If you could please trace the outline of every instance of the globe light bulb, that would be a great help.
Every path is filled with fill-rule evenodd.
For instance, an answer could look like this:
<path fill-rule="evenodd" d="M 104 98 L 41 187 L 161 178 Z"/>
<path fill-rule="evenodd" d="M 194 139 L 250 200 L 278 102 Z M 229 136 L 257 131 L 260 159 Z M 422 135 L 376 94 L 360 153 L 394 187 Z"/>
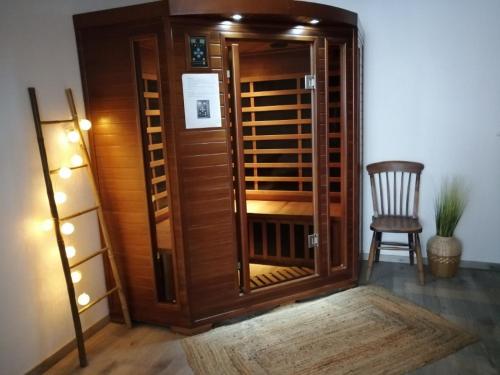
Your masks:
<path fill-rule="evenodd" d="M 72 223 L 66 222 L 61 225 L 61 232 L 66 235 L 69 235 L 73 233 L 75 229 L 74 225 Z"/>
<path fill-rule="evenodd" d="M 51 219 L 46 219 L 40 223 L 40 226 L 41 230 L 46 232 L 51 230 L 53 227 L 53 220 Z"/>
<path fill-rule="evenodd" d="M 88 119 L 80 119 L 79 121 L 79 125 L 82 130 L 87 131 L 91 128 L 92 124 Z"/>
<path fill-rule="evenodd" d="M 308 22 L 311 24 L 315 25 L 319 23 L 320 22 L 319 19 L 312 19 Z"/>
<path fill-rule="evenodd" d="M 61 167 L 59 171 L 59 176 L 63 179 L 67 179 L 71 177 L 72 173 L 71 169 L 67 167 Z"/>
<path fill-rule="evenodd" d="M 67 133 L 67 138 L 70 142 L 75 143 L 79 142 L 80 138 L 80 137 L 79 133 L 75 130 L 72 130 Z"/>
<path fill-rule="evenodd" d="M 244 17 L 240 14 L 235 14 L 230 17 L 235 21 L 239 21 Z"/>
<path fill-rule="evenodd" d="M 71 164 L 73 167 L 77 167 L 83 164 L 83 159 L 80 155 L 76 154 L 72 156 L 70 160 Z"/>
<path fill-rule="evenodd" d="M 88 294 L 84 293 L 80 294 L 77 300 L 80 305 L 83 306 L 87 305 L 90 301 L 90 296 Z"/>
<path fill-rule="evenodd" d="M 54 195 L 55 202 L 58 204 L 63 204 L 67 199 L 67 195 L 63 192 L 55 192 Z"/>
<path fill-rule="evenodd" d="M 66 246 L 65 249 L 67 258 L 69 259 L 73 258 L 76 254 L 76 250 L 74 246 Z"/>
<path fill-rule="evenodd" d="M 80 271 L 72 271 L 71 274 L 71 278 L 74 284 L 78 283 L 82 279 L 82 275 Z"/>

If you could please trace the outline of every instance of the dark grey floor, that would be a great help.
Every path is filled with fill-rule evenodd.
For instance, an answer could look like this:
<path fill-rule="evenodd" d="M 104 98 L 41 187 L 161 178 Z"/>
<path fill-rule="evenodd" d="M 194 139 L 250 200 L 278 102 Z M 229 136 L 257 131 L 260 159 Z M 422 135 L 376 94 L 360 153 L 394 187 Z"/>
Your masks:
<path fill-rule="evenodd" d="M 417 268 L 408 264 L 381 262 L 375 264 L 370 283 L 384 287 L 396 294 L 428 309 L 461 326 L 465 329 L 480 336 L 481 340 L 445 358 L 412 372 L 416 375 L 428 374 L 459 375 L 477 374 L 481 375 L 500 374 L 500 272 L 483 270 L 461 269 L 456 277 L 451 279 L 438 279 L 433 277 L 426 266 L 426 281 L 425 286 L 420 286 L 417 280 Z M 365 284 L 364 269 L 361 276 L 361 282 Z M 363 266 L 365 270 L 366 262 Z"/>

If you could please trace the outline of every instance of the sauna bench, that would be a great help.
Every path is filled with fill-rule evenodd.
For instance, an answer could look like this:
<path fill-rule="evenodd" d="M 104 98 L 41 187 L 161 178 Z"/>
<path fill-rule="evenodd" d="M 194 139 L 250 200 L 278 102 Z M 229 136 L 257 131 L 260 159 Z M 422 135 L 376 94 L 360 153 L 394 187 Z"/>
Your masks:
<path fill-rule="evenodd" d="M 294 217 L 302 217 L 313 218 L 313 206 L 312 202 L 302 202 L 280 201 L 256 200 L 247 200 L 247 214 L 254 216 L 259 215 L 285 216 Z M 338 203 L 330 203 L 330 217 L 339 218 L 341 217 L 341 205 Z"/>

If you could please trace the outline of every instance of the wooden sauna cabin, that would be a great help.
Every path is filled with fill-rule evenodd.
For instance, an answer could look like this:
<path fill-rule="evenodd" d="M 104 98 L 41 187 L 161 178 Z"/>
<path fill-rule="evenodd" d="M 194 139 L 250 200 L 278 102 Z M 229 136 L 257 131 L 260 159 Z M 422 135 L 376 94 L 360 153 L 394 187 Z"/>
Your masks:
<path fill-rule="evenodd" d="M 202 331 L 220 320 L 355 286 L 358 278 L 361 142 L 361 48 L 357 15 L 334 7 L 298 1 L 280 0 L 261 2 L 250 0 L 214 1 L 168 0 L 74 16 L 87 115 L 93 122 L 90 139 L 95 169 L 133 320 L 167 325 L 184 332 Z M 111 315 L 119 320 L 118 304 L 111 300 Z"/>

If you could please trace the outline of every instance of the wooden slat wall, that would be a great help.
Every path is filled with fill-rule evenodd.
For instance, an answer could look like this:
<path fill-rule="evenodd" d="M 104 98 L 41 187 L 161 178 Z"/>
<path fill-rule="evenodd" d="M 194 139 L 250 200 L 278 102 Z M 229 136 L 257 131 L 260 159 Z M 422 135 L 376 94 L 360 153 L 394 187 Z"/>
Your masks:
<path fill-rule="evenodd" d="M 222 64 L 220 33 L 196 28 L 186 28 L 181 24 L 172 24 L 173 36 L 175 71 L 172 76 L 175 86 L 175 112 L 176 144 L 179 161 L 181 179 L 180 184 L 181 189 L 184 242 L 188 272 L 187 280 L 193 318 L 205 316 L 238 295 L 237 265 L 236 252 L 237 247 L 234 216 L 229 128 L 226 116 L 225 100 L 221 99 L 223 128 L 185 130 L 184 113 L 182 98 L 182 74 L 189 70 L 186 65 L 186 39 L 189 34 L 194 36 L 207 35 L 210 52 L 210 69 L 191 70 L 199 73 L 219 73 L 221 98 L 225 98 Z"/>
<path fill-rule="evenodd" d="M 87 114 L 94 124 L 90 133 L 92 153 L 104 209 L 116 255 L 118 265 L 129 301 L 131 315 L 134 320 L 163 324 L 187 324 L 187 295 L 182 282 L 185 278 L 182 245 L 182 234 L 180 225 L 175 225 L 175 233 L 178 239 L 174 251 L 176 282 L 182 287 L 176 286 L 176 304 L 159 303 L 156 291 L 156 280 L 148 204 L 150 196 L 146 183 L 146 174 L 143 156 L 139 108 L 138 104 L 139 96 L 136 86 L 131 47 L 131 39 L 140 36 L 157 35 L 159 45 L 164 45 L 165 40 L 162 36 L 163 24 L 152 20 L 146 25 L 120 25 L 77 30 L 77 35 Z M 169 158 L 169 171 L 174 180 L 168 190 L 178 195 L 176 157 L 173 153 Z M 166 63 L 160 64 L 162 93 L 168 98 Z M 111 316 L 120 320 L 119 305 L 115 298 L 110 298 Z M 179 204 L 175 199 L 171 207 L 179 217 Z M 160 60 L 165 62 L 165 50 L 159 49 Z M 113 286 L 107 274 L 108 287 Z"/>
<path fill-rule="evenodd" d="M 305 43 L 302 47 L 294 46 L 290 49 L 269 49 L 263 52 L 248 53 L 241 56 L 242 107 L 244 134 L 247 199 L 258 199 L 264 196 L 265 199 L 284 200 L 312 201 L 312 153 L 311 144 L 312 140 L 311 127 L 311 91 L 304 89 L 304 75 L 311 73 L 309 48 Z M 259 116 L 268 116 L 274 113 L 277 119 L 259 120 Z M 247 47 L 254 42 L 241 41 L 242 45 Z M 279 147 L 281 141 L 289 141 L 288 145 Z M 285 119 L 279 119 L 286 112 Z M 296 146 L 291 145 L 295 141 Z"/>
<path fill-rule="evenodd" d="M 81 33 L 79 37 L 82 63 L 85 67 L 86 98 L 87 110 L 93 123 L 91 140 L 104 211 L 110 231 L 118 264 L 122 274 L 129 300 L 131 314 L 134 319 L 149 319 L 154 317 L 147 313 L 147 307 L 153 305 L 156 301 L 150 237 L 144 234 L 150 232 L 147 201 L 149 195 L 146 191 L 140 129 L 137 123 L 137 101 L 128 35 L 128 30 L 113 31 L 104 29 L 92 29 Z"/>
<path fill-rule="evenodd" d="M 148 156 L 152 179 L 151 184 L 151 199 L 153 203 L 155 218 L 158 222 L 168 218 L 168 194 L 166 176 L 166 159 L 164 153 L 164 144 L 163 134 L 161 130 L 161 110 L 152 104 L 153 100 L 159 102 L 159 84 L 157 75 L 152 73 L 143 73 L 142 77 L 145 90 L 142 94 L 145 102 L 145 115 L 147 123 Z"/>
<path fill-rule="evenodd" d="M 245 146 L 245 154 L 251 156 L 252 160 L 246 160 L 245 167 L 247 171 L 245 181 L 252 183 L 247 185 L 247 198 L 255 197 L 252 192 L 266 192 L 268 196 L 275 195 L 275 199 L 280 200 L 283 191 L 292 192 L 306 192 L 312 201 L 312 167 L 311 156 L 312 150 L 310 144 L 312 140 L 311 130 L 311 117 L 304 114 L 304 110 L 311 110 L 311 103 L 302 103 L 304 97 L 310 97 L 310 91 L 303 89 L 304 72 L 298 73 L 267 76 L 242 77 L 242 98 L 249 98 L 242 107 L 242 112 L 247 114 L 247 121 L 243 121 L 243 127 L 249 128 L 243 138 Z M 256 121 L 256 114 L 264 112 L 279 112 L 282 111 L 295 111 L 294 119 L 278 120 L 266 120 Z M 256 98 L 290 98 L 294 96 L 295 104 L 283 105 L 260 105 L 255 102 Z M 259 147 L 259 142 L 272 141 L 276 144 L 280 141 L 296 141 L 297 146 L 282 148 L 265 148 Z M 270 188 L 271 184 L 276 182 L 286 182 L 293 183 L 293 188 Z M 293 89 L 280 88 L 280 83 L 284 80 L 295 83 Z M 273 86 L 273 90 L 256 90 L 256 84 L 262 83 Z M 284 162 L 280 160 L 282 155 L 295 155 L 296 161 Z M 269 156 L 273 157 L 274 162 L 259 162 L 259 158 Z M 273 130 L 277 126 L 281 126 L 287 133 L 281 134 Z M 305 140 L 309 142 L 309 147 L 302 147 Z M 292 128 L 296 126 L 296 131 L 291 133 Z M 297 193 L 297 198 L 305 195 Z M 307 161 L 303 161 L 304 156 L 308 157 Z M 265 186 L 261 183 L 270 183 Z M 295 172 L 290 174 L 290 169 Z M 307 132 L 303 126 L 307 126 Z M 266 104 L 265 100 L 260 102 Z"/>
<path fill-rule="evenodd" d="M 341 100 L 340 67 L 340 49 L 334 45 L 330 45 L 328 49 L 329 54 L 328 59 L 328 76 L 329 84 L 327 117 L 328 131 L 328 144 L 329 158 L 328 162 L 329 172 L 329 184 L 330 198 L 332 202 L 339 202 L 341 198 L 341 192 L 344 187 L 342 187 L 342 158 L 345 157 L 345 153 L 342 138 Z"/>

